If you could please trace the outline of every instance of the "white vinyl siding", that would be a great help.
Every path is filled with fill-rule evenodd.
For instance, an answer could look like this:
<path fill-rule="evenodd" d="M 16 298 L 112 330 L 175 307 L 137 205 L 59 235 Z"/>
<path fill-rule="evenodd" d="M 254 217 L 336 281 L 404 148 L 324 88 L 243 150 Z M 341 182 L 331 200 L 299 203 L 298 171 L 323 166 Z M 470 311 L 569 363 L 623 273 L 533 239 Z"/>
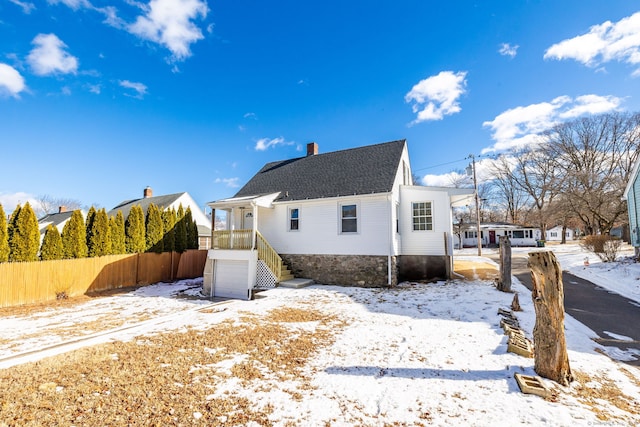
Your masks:
<path fill-rule="evenodd" d="M 445 234 L 452 236 L 452 217 L 448 193 L 444 191 L 433 190 L 428 187 L 414 186 L 401 186 L 400 191 L 400 233 L 402 237 L 400 253 L 404 255 L 441 255 L 445 253 Z M 431 216 L 432 220 L 430 233 L 419 232 L 414 232 L 414 204 L 424 203 L 427 199 L 431 205 Z"/>
<path fill-rule="evenodd" d="M 259 220 L 258 229 L 277 252 L 284 254 L 324 254 L 347 255 L 389 255 L 389 238 L 391 223 L 389 219 L 391 208 L 386 195 L 376 195 L 374 196 L 335 198 L 323 200 L 297 201 L 294 206 L 299 208 L 305 224 L 295 233 L 283 232 L 282 224 L 288 220 L 290 204 L 275 204 L 273 209 L 260 208 L 258 216 Z M 358 233 L 340 233 L 341 221 L 341 205 L 353 205 L 357 205 Z"/>

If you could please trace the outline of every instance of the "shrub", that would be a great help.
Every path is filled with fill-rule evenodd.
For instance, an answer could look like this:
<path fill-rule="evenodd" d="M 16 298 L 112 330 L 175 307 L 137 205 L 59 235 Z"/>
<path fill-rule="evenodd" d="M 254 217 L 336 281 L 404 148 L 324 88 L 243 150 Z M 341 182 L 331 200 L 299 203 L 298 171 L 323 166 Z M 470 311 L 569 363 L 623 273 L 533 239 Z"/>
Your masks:
<path fill-rule="evenodd" d="M 125 224 L 124 217 L 122 211 L 118 210 L 116 216 L 109 219 L 109 225 L 111 245 L 111 254 L 126 254 L 125 237 Z"/>
<path fill-rule="evenodd" d="M 6 217 L 4 210 L 0 203 L 0 262 L 4 262 L 8 261 L 9 254 L 8 237 L 8 231 Z"/>
<path fill-rule="evenodd" d="M 40 260 L 55 260 L 64 258 L 64 251 L 63 246 L 62 239 L 58 230 L 54 225 L 50 224 L 47 228 L 44 237 L 40 252 Z"/>
<path fill-rule="evenodd" d="M 595 254 L 604 262 L 612 262 L 616 260 L 619 251 L 622 245 L 622 242 L 619 238 L 608 235 L 591 235 L 584 238 L 581 243 L 581 247 Z"/>
<path fill-rule="evenodd" d="M 87 256 L 88 252 L 86 241 L 86 230 L 82 212 L 79 210 L 74 210 L 70 218 L 64 225 L 62 233 L 62 240 L 65 258 L 83 258 Z"/>
<path fill-rule="evenodd" d="M 155 204 L 151 203 L 148 208 L 145 222 L 146 236 L 146 251 L 149 252 L 162 253 L 164 248 L 163 241 L 164 230 L 163 225 L 162 215 L 159 209 Z"/>
<path fill-rule="evenodd" d="M 9 249 L 9 261 L 37 261 L 40 244 L 40 235 L 38 223 L 36 216 L 28 201 L 22 208 L 18 206 L 11 219 L 9 227 L 9 237 L 8 241 Z"/>

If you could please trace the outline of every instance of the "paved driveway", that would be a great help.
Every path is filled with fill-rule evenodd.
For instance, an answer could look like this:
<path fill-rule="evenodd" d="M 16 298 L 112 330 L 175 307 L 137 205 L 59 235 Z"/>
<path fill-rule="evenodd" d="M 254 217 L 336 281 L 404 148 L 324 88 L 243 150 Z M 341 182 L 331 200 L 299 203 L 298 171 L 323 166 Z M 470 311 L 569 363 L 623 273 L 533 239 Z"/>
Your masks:
<path fill-rule="evenodd" d="M 584 324 L 594 331 L 601 337 L 595 341 L 605 346 L 617 347 L 623 350 L 634 349 L 640 350 L 640 304 L 596 285 L 588 281 L 563 271 L 563 281 L 565 297 L 565 312 Z M 530 271 L 527 266 L 528 254 L 513 252 L 512 257 L 512 275 L 516 276 L 528 289 L 532 290 L 532 285 Z M 633 339 L 633 341 L 623 340 L 613 338 L 604 331 Z M 631 365 L 640 366 L 640 359 L 626 362 Z M 499 257 L 496 253 L 487 255 L 499 263 Z"/>

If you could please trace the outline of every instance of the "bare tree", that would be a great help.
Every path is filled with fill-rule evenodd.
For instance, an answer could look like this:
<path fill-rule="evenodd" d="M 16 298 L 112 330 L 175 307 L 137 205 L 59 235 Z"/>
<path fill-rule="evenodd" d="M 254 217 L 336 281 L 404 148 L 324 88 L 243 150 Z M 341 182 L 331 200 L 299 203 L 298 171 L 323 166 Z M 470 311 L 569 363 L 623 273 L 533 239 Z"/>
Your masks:
<path fill-rule="evenodd" d="M 82 203 L 76 199 L 56 197 L 46 194 L 45 195 L 41 195 L 36 198 L 37 204 L 34 208 L 37 217 L 41 218 L 46 215 L 58 212 L 61 207 L 65 207 L 69 211 L 71 211 L 82 208 Z"/>
<path fill-rule="evenodd" d="M 581 220 L 587 234 L 602 233 L 606 235 L 618 221 L 626 219 L 627 211 L 626 202 L 622 200 L 622 195 L 634 164 L 640 152 L 640 114 L 620 114 L 616 113 L 589 117 L 558 125 L 541 136 L 544 142 L 543 156 L 552 161 L 557 174 L 562 177 L 559 188 L 563 195 L 562 202 L 570 212 Z"/>
<path fill-rule="evenodd" d="M 528 196 L 517 183 L 515 177 L 512 173 L 513 161 L 509 161 L 509 157 L 503 155 L 496 160 L 489 169 L 492 179 L 489 184 L 494 187 L 492 193 L 504 212 L 504 220 L 513 223 L 518 223 L 522 221 L 524 215 L 522 211 L 527 207 Z"/>

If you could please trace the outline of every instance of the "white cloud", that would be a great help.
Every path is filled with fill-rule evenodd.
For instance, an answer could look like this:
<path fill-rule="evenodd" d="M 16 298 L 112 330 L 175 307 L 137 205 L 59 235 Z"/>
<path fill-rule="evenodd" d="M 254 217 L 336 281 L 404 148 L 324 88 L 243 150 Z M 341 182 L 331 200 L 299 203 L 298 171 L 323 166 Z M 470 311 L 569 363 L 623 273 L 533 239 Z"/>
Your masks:
<path fill-rule="evenodd" d="M 91 3 L 87 0 L 47 0 L 49 4 L 63 4 L 69 7 L 74 10 L 77 10 L 81 8 L 92 8 Z"/>
<path fill-rule="evenodd" d="M 131 95 L 127 94 L 127 95 L 135 98 L 142 99 L 147 92 L 147 86 L 142 83 L 136 82 L 132 82 L 128 80 L 122 80 L 118 82 L 120 86 L 128 89 L 132 89 L 135 91 L 135 95 Z"/>
<path fill-rule="evenodd" d="M 235 188 L 239 187 L 238 180 L 239 182 L 239 180 L 238 176 L 233 178 L 218 178 L 213 182 L 216 183 L 222 183 L 226 185 L 228 187 Z"/>
<path fill-rule="evenodd" d="M 465 88 L 466 84 L 466 72 L 460 72 L 444 71 L 436 75 L 427 78 L 414 85 L 410 92 L 406 93 L 405 100 L 408 103 L 413 102 L 412 109 L 414 113 L 417 113 L 417 118 L 411 122 L 411 125 L 430 120 L 440 120 L 446 115 L 450 115 L 461 111 L 458 101 L 459 97 L 466 92 Z"/>
<path fill-rule="evenodd" d="M 28 193 L 22 192 L 15 193 L 0 193 L 0 202 L 6 215 L 10 215 L 14 211 L 19 203 L 23 207 L 25 203 L 29 202 L 32 207 L 38 206 L 38 202 L 34 196 Z"/>
<path fill-rule="evenodd" d="M 512 58 L 516 56 L 517 54 L 517 49 L 520 47 L 517 45 L 512 45 L 508 43 L 502 43 L 500 46 L 499 53 L 504 56 L 508 56 Z"/>
<path fill-rule="evenodd" d="M 23 12 L 24 13 L 28 15 L 29 14 L 34 10 L 36 9 L 36 7 L 33 3 L 20 1 L 18 0 L 8 0 L 12 3 L 22 8 Z"/>
<path fill-rule="evenodd" d="M 257 120 L 257 116 L 256 114 L 252 112 L 248 112 L 243 115 L 244 118 L 248 118 L 252 119 Z"/>
<path fill-rule="evenodd" d="M 101 92 L 101 85 L 99 84 L 94 85 L 92 84 L 88 84 L 88 88 L 89 92 L 96 94 L 100 94 Z"/>
<path fill-rule="evenodd" d="M 64 50 L 68 46 L 63 42 L 54 34 L 38 34 L 32 42 L 35 46 L 28 55 L 27 60 L 36 75 L 48 75 L 58 73 L 68 74 L 69 73 L 75 74 L 78 67 L 78 59 Z"/>
<path fill-rule="evenodd" d="M 128 26 L 128 31 L 144 39 L 163 45 L 171 51 L 173 60 L 181 61 L 191 56 L 190 45 L 204 37 L 200 29 L 192 21 L 199 17 L 205 18 L 209 11 L 206 1 L 198 0 L 151 0 L 148 5 L 142 6 L 145 16 L 139 16 L 134 23 Z"/>
<path fill-rule="evenodd" d="M 274 139 L 266 138 L 262 138 L 257 141 L 255 146 L 255 150 L 260 151 L 264 151 L 271 147 L 275 147 L 281 145 L 295 145 L 295 142 L 291 141 L 286 141 L 283 137 L 273 138 Z"/>
<path fill-rule="evenodd" d="M 587 66 L 594 67 L 612 61 L 617 61 L 634 65 L 640 64 L 640 11 L 615 23 L 607 21 L 599 25 L 592 26 L 587 33 L 560 42 L 549 47 L 544 55 L 544 59 L 573 59 Z"/>
<path fill-rule="evenodd" d="M 500 114 L 492 121 L 483 122 L 483 126 L 488 127 L 493 131 L 492 138 L 496 141 L 494 145 L 482 150 L 483 154 L 493 152 L 515 149 L 536 143 L 537 135 L 563 121 L 573 119 L 586 114 L 599 114 L 617 110 L 623 99 L 611 96 L 584 95 L 573 99 L 567 96 L 558 97 L 549 102 L 544 102 L 508 110 Z"/>
<path fill-rule="evenodd" d="M 25 91 L 25 84 L 24 79 L 18 71 L 12 67 L 4 63 L 0 63 L 0 95 L 7 93 L 11 96 L 17 98 L 20 92 Z"/>

